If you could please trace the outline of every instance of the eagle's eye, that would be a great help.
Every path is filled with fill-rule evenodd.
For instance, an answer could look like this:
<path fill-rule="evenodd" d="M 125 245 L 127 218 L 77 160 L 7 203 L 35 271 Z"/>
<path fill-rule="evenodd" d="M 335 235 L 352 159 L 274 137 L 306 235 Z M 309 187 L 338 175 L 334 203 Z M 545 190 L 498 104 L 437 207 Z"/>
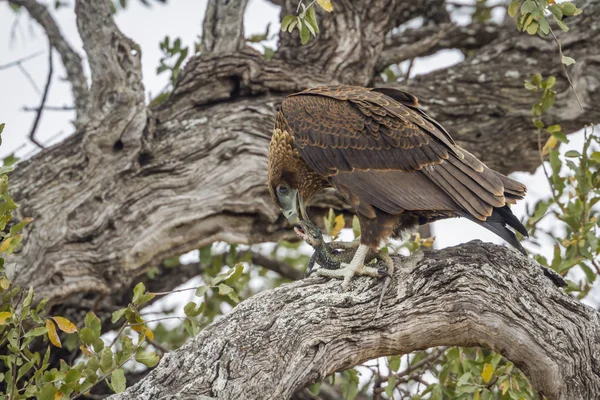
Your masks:
<path fill-rule="evenodd" d="M 282 196 L 286 196 L 289 192 L 289 188 L 285 185 L 282 184 L 277 186 L 277 191 L 278 195 Z"/>

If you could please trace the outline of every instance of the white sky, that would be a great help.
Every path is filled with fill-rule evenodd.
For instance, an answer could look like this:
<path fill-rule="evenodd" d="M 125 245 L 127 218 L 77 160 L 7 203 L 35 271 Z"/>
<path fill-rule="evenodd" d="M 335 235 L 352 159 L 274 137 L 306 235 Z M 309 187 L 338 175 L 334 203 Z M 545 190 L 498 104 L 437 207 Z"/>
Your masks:
<path fill-rule="evenodd" d="M 1 69 L 3 65 L 40 51 L 41 55 L 22 64 L 42 91 L 45 84 L 47 69 L 47 39 L 39 26 L 23 11 L 16 19 L 6 2 L 0 2 L 0 12 L 0 122 L 6 122 L 0 154 L 0 158 L 14 152 L 21 157 L 28 157 L 38 151 L 26 138 L 34 119 L 34 113 L 21 111 L 23 106 L 37 107 L 41 97 L 18 68 Z M 158 43 L 168 34 L 172 39 L 180 37 L 184 46 L 192 46 L 201 32 L 206 0 L 195 1 L 169 0 L 166 5 L 151 1 L 153 7 L 146 7 L 136 0 L 129 0 L 128 9 L 117 12 L 116 21 L 121 30 L 139 44 L 142 49 L 143 78 L 148 98 L 159 93 L 168 83 L 168 72 L 156 76 L 156 70 L 161 54 Z M 433 228 L 436 239 L 436 247 L 446 247 L 474 239 L 503 243 L 496 235 L 466 220 L 453 219 L 435 223 Z M 74 112 L 44 111 L 36 137 L 45 145 L 57 144 L 74 131 L 70 122 L 74 117 Z M 250 0 L 245 19 L 246 36 L 263 32 L 267 23 L 271 22 L 271 34 L 277 33 L 279 28 L 279 8 L 264 0 Z M 54 78 L 46 105 L 55 106 L 72 105 L 70 86 L 64 81 L 65 73 L 59 55 L 54 53 Z M 422 74 L 460 62 L 464 58 L 460 52 L 446 49 L 433 56 L 417 59 L 412 68 L 412 74 Z M 74 12 L 71 6 L 52 13 L 66 38 L 80 55 L 84 55 L 76 27 Z M 529 187 L 527 203 L 532 204 L 538 199 L 549 195 L 548 186 L 540 169 L 534 175 L 519 172 L 514 176 Z M 563 147 L 562 151 L 581 148 L 582 134 L 570 135 L 571 144 Z M 513 208 L 518 217 L 523 217 L 525 210 L 525 201 Z M 504 9 L 498 7 L 493 10 L 496 21 L 504 16 Z M 458 23 L 467 23 L 469 18 L 464 15 L 452 14 Z M 547 246 L 540 251 L 549 255 L 552 248 Z M 549 219 L 543 223 L 552 225 L 553 221 Z"/>

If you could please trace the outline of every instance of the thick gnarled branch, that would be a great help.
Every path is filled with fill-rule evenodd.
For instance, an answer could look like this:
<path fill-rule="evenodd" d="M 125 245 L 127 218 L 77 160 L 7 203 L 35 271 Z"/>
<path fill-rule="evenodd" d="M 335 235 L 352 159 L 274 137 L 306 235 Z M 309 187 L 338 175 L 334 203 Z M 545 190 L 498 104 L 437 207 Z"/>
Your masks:
<path fill-rule="evenodd" d="M 522 369 L 539 392 L 554 400 L 597 399 L 600 395 L 600 318 L 597 312 L 567 295 L 546 277 L 540 265 L 507 248 L 475 241 L 460 246 L 395 260 L 396 269 L 379 314 L 375 314 L 382 284 L 369 278 L 357 278 L 348 293 L 339 293 L 339 281 L 328 281 L 322 278 L 310 278 L 258 294 L 237 306 L 231 313 L 208 327 L 181 349 L 168 354 L 145 379 L 112 399 L 177 397 L 194 398 L 201 396 L 222 399 L 288 399 L 295 391 L 336 371 L 343 370 L 375 357 L 406 353 L 435 346 L 482 346 L 501 353 Z"/>

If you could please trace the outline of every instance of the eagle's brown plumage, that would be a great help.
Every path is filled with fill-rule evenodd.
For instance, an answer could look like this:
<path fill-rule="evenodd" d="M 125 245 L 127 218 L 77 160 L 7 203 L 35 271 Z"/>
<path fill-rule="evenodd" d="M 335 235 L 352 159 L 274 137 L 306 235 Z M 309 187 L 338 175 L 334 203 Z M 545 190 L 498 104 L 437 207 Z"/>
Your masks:
<path fill-rule="evenodd" d="M 524 197 L 526 190 L 524 185 L 490 169 L 468 152 L 457 145 L 445 129 L 421 110 L 416 96 L 394 89 L 371 89 L 353 86 L 327 86 L 307 90 L 287 97 L 283 102 L 277 115 L 270 148 L 269 169 L 269 188 L 274 200 L 283 208 L 282 201 L 288 201 L 277 191 L 297 190 L 301 202 L 307 202 L 319 189 L 332 185 L 356 210 L 361 227 L 361 243 L 373 247 L 402 230 L 448 217 L 465 217 L 489 229 L 523 251 L 513 232 L 505 226 L 509 225 L 526 236 L 526 230 L 507 206 Z"/>

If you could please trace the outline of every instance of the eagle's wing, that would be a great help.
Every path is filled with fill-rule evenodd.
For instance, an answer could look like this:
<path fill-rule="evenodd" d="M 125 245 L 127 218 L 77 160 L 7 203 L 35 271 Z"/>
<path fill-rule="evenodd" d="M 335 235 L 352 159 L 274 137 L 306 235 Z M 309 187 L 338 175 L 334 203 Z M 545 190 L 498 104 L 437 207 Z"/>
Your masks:
<path fill-rule="evenodd" d="M 448 133 L 436 122 L 419 109 L 417 99 L 410 94 L 392 89 L 367 89 L 349 86 L 339 86 L 311 89 L 284 99 L 281 110 L 302 157 L 316 172 L 327 178 L 361 213 L 374 218 L 370 205 L 392 214 L 406 210 L 453 211 L 471 216 L 481 221 L 492 215 L 493 209 L 522 198 L 525 192 L 525 186 L 488 168 L 468 152 L 456 145 Z"/>

